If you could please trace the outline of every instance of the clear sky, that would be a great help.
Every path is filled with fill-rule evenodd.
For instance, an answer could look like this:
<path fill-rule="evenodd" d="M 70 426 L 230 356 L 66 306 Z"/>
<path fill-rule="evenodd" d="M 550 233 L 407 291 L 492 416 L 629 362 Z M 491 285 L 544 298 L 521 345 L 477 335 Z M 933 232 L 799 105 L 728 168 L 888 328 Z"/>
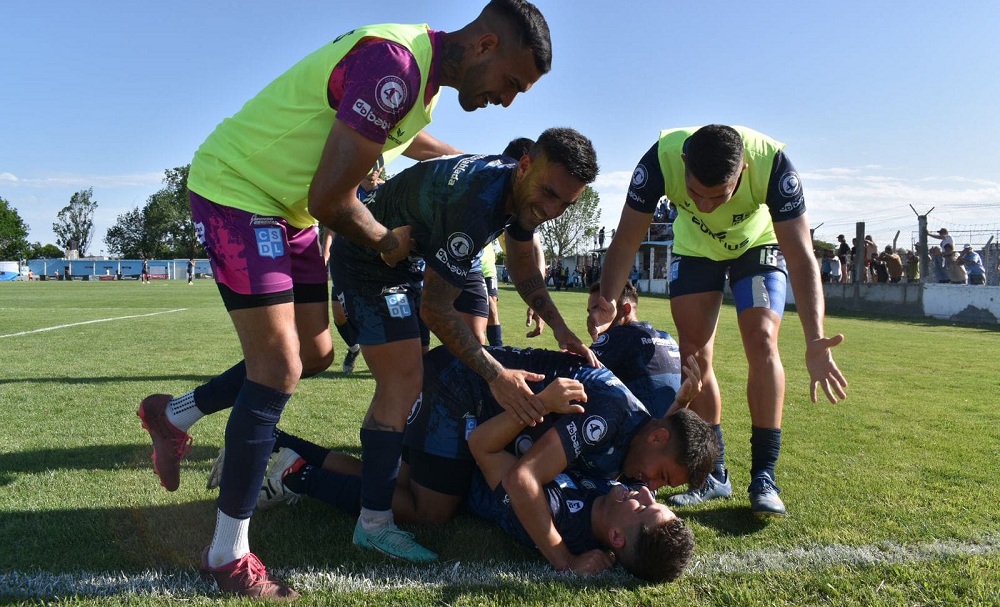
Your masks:
<path fill-rule="evenodd" d="M 948 227 L 960 241 L 965 230 L 978 245 L 1000 230 L 1000 1 L 918 2 L 853 0 L 795 2 L 536 0 L 553 30 L 553 70 L 510 107 L 462 112 L 452 89 L 445 89 L 428 132 L 468 152 L 498 152 L 514 136 L 535 136 L 549 126 L 572 126 L 594 140 L 603 172 L 595 186 L 602 199 L 602 225 L 615 228 L 632 168 L 664 128 L 719 123 L 748 125 L 786 143 L 786 152 L 801 173 L 809 215 L 817 237 L 832 242 L 838 233 L 854 234 L 854 222 L 862 219 L 881 246 L 901 230 L 899 245 L 908 247 L 918 221 L 909 205 L 929 215 L 931 228 Z M 75 191 L 92 187 L 97 206 L 93 255 L 105 249 L 103 235 L 121 214 L 140 206 L 161 187 L 164 169 L 185 165 L 213 127 L 294 62 L 354 26 L 383 22 L 424 23 L 443 31 L 457 30 L 476 16 L 486 0 L 384 0 L 374 3 L 298 0 L 233 2 L 178 0 L 173 2 L 6 0 L 0 7 L 4 33 L 0 45 L 0 192 L 30 225 L 29 241 L 55 242 L 50 226 Z M 393 174 L 408 165 L 399 160 L 388 168 Z"/>

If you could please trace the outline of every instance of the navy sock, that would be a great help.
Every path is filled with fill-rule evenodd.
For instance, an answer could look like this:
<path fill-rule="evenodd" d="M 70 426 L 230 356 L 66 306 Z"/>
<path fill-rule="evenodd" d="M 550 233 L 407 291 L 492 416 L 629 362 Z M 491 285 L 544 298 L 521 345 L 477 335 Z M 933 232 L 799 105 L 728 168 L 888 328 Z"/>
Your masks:
<path fill-rule="evenodd" d="M 289 448 L 299 454 L 306 462 L 309 465 L 321 468 L 327 456 L 331 450 L 294 435 L 289 434 L 277 428 L 275 430 L 275 442 L 274 449 L 285 448 Z"/>
<path fill-rule="evenodd" d="M 349 514 L 356 516 L 360 514 L 361 484 L 361 477 L 356 475 L 349 475 L 328 471 L 310 464 L 302 467 L 298 472 L 287 475 L 282 482 L 291 490 L 296 493 L 309 496 L 329 504 Z"/>
<path fill-rule="evenodd" d="M 752 425 L 751 446 L 751 478 L 755 477 L 762 472 L 767 472 L 773 481 L 775 479 L 775 467 L 780 453 L 781 441 L 781 429 L 760 428 Z"/>
<path fill-rule="evenodd" d="M 716 437 L 719 451 L 712 473 L 716 480 L 724 481 L 725 477 L 724 457 L 725 449 L 721 425 L 715 424 L 711 426 L 711 427 Z"/>
<path fill-rule="evenodd" d="M 488 325 L 486 328 L 486 335 L 489 346 L 503 347 L 502 330 L 502 325 Z"/>
<path fill-rule="evenodd" d="M 240 362 L 203 385 L 198 387 L 194 391 L 195 406 L 206 415 L 225 409 L 233 407 L 239 393 L 246 378 L 246 371 L 245 360 Z"/>
<path fill-rule="evenodd" d="M 225 434 L 226 460 L 220 483 L 220 494 L 217 502 L 219 510 L 228 516 L 238 519 L 246 519 L 251 516 L 259 494 L 268 461 L 275 441 L 274 430 L 283 408 L 292 395 L 246 379 L 230 414 Z"/>
<path fill-rule="evenodd" d="M 357 333 L 353 326 L 350 322 L 346 322 L 343 324 L 335 324 L 336 329 L 348 347 L 352 347 L 357 344 Z"/>
<path fill-rule="evenodd" d="M 392 499 L 398 474 L 404 433 L 361 428 L 360 433 L 363 459 L 361 504 L 364 508 L 377 511 L 391 511 Z"/>

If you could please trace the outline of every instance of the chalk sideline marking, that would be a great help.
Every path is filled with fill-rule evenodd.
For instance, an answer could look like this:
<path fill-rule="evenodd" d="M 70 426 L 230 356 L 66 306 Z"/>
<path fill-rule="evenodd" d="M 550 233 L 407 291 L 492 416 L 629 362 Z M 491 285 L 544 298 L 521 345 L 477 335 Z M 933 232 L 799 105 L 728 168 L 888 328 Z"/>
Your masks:
<path fill-rule="evenodd" d="M 147 317 L 184 311 L 188 308 L 175 309 L 145 314 L 125 316 L 92 320 L 31 330 L 16 333 L 0 335 L 0 338 L 12 337 L 50 331 L 67 328 L 84 325 L 121 320 Z"/>
<path fill-rule="evenodd" d="M 276 573 L 284 577 L 299 591 L 353 592 L 358 591 L 380 592 L 401 589 L 432 588 L 453 585 L 497 587 L 510 584 L 557 580 L 578 582 L 582 585 L 614 586 L 634 580 L 620 568 L 586 580 L 554 571 L 542 562 L 525 563 L 483 562 L 468 563 L 457 562 L 424 566 L 388 565 L 360 570 L 351 567 L 276 569 Z M 833 545 L 704 555 L 694 559 L 685 577 L 710 578 L 739 573 L 762 573 L 843 565 L 865 566 L 916 563 L 956 556 L 986 556 L 1000 553 L 1000 534 L 977 541 L 944 540 L 910 545 L 887 543 L 859 546 Z M 177 596 L 218 595 L 215 585 L 201 581 L 197 571 L 186 569 L 177 571 L 47 573 L 42 571 L 24 572 L 0 572 L 0 595 L 37 599 L 70 596 L 84 597 L 130 595 Z"/>

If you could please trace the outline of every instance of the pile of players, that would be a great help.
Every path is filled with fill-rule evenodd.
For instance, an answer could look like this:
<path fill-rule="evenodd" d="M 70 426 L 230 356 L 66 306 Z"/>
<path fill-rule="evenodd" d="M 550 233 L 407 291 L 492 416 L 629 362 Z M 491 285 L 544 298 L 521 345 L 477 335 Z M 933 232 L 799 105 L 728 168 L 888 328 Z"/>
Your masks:
<path fill-rule="evenodd" d="M 752 418 L 750 502 L 755 515 L 784 515 L 774 470 L 780 448 L 784 377 L 776 342 L 789 278 L 805 334 L 813 401 L 819 384 L 832 402 L 845 397 L 846 382 L 829 353 L 844 337 L 823 335 L 823 302 L 799 178 L 778 142 L 747 128 L 717 125 L 664 131 L 639 164 L 587 314 L 593 345 L 589 348 L 571 331 L 546 291 L 535 234 L 540 223 L 560 216 L 598 176 L 597 155 L 589 139 L 571 128 L 548 128 L 525 150 L 496 155 L 466 154 L 424 133 L 441 86 L 457 88 L 459 104 L 468 112 L 492 104 L 507 106 L 551 68 L 549 28 L 537 8 L 523 0 L 491 0 L 475 20 L 455 32 L 439 32 L 422 25 L 378 25 L 354 29 L 299 62 L 217 127 L 195 154 L 188 181 L 193 219 L 245 358 L 188 394 L 147 396 L 137 411 L 153 442 L 153 466 L 166 490 L 177 490 L 193 424 L 206 415 L 230 409 L 224 452 L 214 474 L 220 490 L 214 536 L 202 555 L 201 571 L 225 592 L 248 597 L 295 599 L 296 591 L 269 572 L 249 548 L 248 531 L 253 508 L 308 494 L 358 515 L 352 543 L 405 561 L 426 562 L 438 557 L 395 523 L 443 522 L 463 503 L 538 548 L 555 568 L 588 575 L 611 567 L 616 560 L 645 580 L 673 580 L 684 569 L 693 545 L 691 532 L 651 492 L 690 482 L 691 490 L 670 499 L 684 506 L 732 493 L 722 456 L 721 402 L 712 364 L 714 334 L 728 275 L 749 365 L 747 396 Z M 377 385 L 360 431 L 362 457 L 357 461 L 279 431 L 276 425 L 299 380 L 320 373 L 333 363 L 326 260 L 343 314 L 342 329 L 365 361 Z M 502 236 L 512 282 L 535 316 L 549 326 L 560 351 L 485 347 L 483 283 L 470 280 L 477 253 Z M 678 207 L 669 293 L 680 346 L 634 317 L 637 299 L 625 280 L 659 199 L 665 196 Z M 379 185 L 373 167 L 401 153 L 420 162 Z M 639 345 L 663 346 L 669 365 L 659 369 Z M 316 223 L 334 232 L 324 260 Z M 431 331 L 444 345 L 427 353 Z"/>

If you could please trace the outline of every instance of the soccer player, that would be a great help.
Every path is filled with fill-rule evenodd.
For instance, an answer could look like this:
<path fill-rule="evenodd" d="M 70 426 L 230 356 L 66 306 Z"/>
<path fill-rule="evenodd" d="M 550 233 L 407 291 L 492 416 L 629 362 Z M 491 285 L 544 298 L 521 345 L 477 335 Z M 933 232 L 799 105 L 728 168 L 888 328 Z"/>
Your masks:
<path fill-rule="evenodd" d="M 747 397 L 751 416 L 751 510 L 758 516 L 783 516 L 786 511 L 775 482 L 775 467 L 780 451 L 785 378 L 778 348 L 778 332 L 785 302 L 786 275 L 790 279 L 806 341 L 806 362 L 810 377 L 811 398 L 815 402 L 819 384 L 831 402 L 845 398 L 847 382 L 833 360 L 831 349 L 843 341 L 843 336 L 824 337 L 824 303 L 799 176 L 783 151 L 784 145 L 746 127 L 712 126 L 661 131 L 659 141 L 642 157 L 634 173 L 617 231 L 608 251 L 601 280 L 601 301 L 589 311 L 588 326 L 594 336 L 616 317 L 616 301 L 659 198 L 665 196 L 678 207 L 669 290 L 682 358 L 694 354 L 704 374 L 705 388 L 691 405 L 716 431 L 721 457 L 705 485 L 669 500 L 672 505 L 688 505 L 715 498 L 728 497 L 733 490 L 722 458 L 721 397 L 712 364 L 715 334 L 727 273 L 734 297 L 748 365 Z"/>
<path fill-rule="evenodd" d="M 536 378 L 521 370 L 506 368 L 490 354 L 453 307 L 465 284 L 475 254 L 502 233 L 506 235 L 510 266 L 522 298 L 546 317 L 562 347 L 585 355 L 596 366 L 596 358 L 563 321 L 534 265 L 533 234 L 539 224 L 562 214 L 597 176 L 596 155 L 589 140 L 572 129 L 558 128 L 544 131 L 529 154 L 516 162 L 501 156 L 457 155 L 418 163 L 391 178 L 366 200 L 367 207 L 378 221 L 392 229 L 403 228 L 413 236 L 413 252 L 418 256 L 390 266 L 377 251 L 337 235 L 331 252 L 333 281 L 343 288 L 349 322 L 355 325 L 364 357 L 377 385 L 361 431 L 364 467 L 361 517 L 355 530 L 354 543 L 412 561 L 432 560 L 436 557 L 394 526 L 391 505 L 407 415 L 422 390 L 422 341 L 420 320 L 467 366 L 486 382 L 498 402 L 530 423 L 541 416 L 541 406 L 525 382 Z M 421 272 L 417 261 L 427 264 Z"/>
<path fill-rule="evenodd" d="M 638 320 L 637 312 L 639 296 L 635 286 L 628 280 L 617 301 L 617 313 L 609 328 L 599 335 L 590 347 L 601 362 L 611 370 L 640 401 L 654 417 L 663 417 L 675 399 L 677 391 L 681 385 L 682 368 L 678 344 L 668 333 L 655 329 L 647 322 Z M 591 284 L 588 309 L 598 305 L 600 297 L 600 281 Z"/>
<path fill-rule="evenodd" d="M 189 429 L 201 416 L 232 407 L 226 434 L 228 464 L 223 473 L 214 538 L 203 556 L 202 568 L 225 592 L 244 596 L 289 599 L 298 596 L 287 584 L 272 577 L 249 548 L 249 521 L 271 449 L 273 429 L 300 378 L 321 372 L 332 363 L 325 270 L 317 241 L 316 220 L 351 239 L 385 254 L 389 264 L 407 256 L 407 245 L 374 218 L 356 196 L 356 189 L 381 154 L 398 148 L 411 158 L 426 159 L 456 150 L 424 133 L 441 87 L 456 88 L 460 105 L 468 112 L 492 104 L 507 106 L 551 68 L 551 47 L 548 26 L 536 7 L 523 0 L 491 0 L 474 21 L 454 32 L 436 32 L 423 25 L 386 24 L 355 28 L 301 60 L 218 126 L 195 154 L 189 178 L 193 219 L 242 347 L 244 360 L 195 391 L 174 399 L 168 395 L 154 395 L 141 402 L 138 414 L 152 438 L 154 469 L 165 489 L 177 490 L 180 462 L 190 447 Z"/>

